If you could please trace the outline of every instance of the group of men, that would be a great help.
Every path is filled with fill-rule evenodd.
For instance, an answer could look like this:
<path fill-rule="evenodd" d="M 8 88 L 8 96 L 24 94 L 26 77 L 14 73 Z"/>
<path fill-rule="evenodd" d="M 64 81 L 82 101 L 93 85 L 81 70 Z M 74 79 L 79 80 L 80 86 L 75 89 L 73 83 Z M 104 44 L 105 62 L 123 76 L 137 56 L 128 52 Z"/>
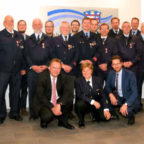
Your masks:
<path fill-rule="evenodd" d="M 111 18 L 111 24 L 112 28 L 110 29 L 108 24 L 104 23 L 100 25 L 96 19 L 91 19 L 87 17 L 83 18 L 81 26 L 82 30 L 80 32 L 80 23 L 78 20 L 74 20 L 70 23 L 66 21 L 63 21 L 60 26 L 60 35 L 55 36 L 54 31 L 54 23 L 51 21 L 45 21 L 45 34 L 43 31 L 43 24 L 41 20 L 37 18 L 33 20 L 32 25 L 34 32 L 31 36 L 26 35 L 26 30 L 27 26 L 25 20 L 20 20 L 17 25 L 18 31 L 14 31 L 14 21 L 13 17 L 8 15 L 4 19 L 3 23 L 5 28 L 0 32 L 0 124 L 3 123 L 7 115 L 5 100 L 5 94 L 8 84 L 9 86 L 9 91 L 10 107 L 9 118 L 19 121 L 23 121 L 21 115 L 28 115 L 26 108 L 26 102 L 28 91 L 29 89 L 29 120 L 40 117 L 41 121 L 40 124 L 42 128 L 46 128 L 49 122 L 56 118 L 59 120 L 58 125 L 70 129 L 74 129 L 74 126 L 68 123 L 71 112 L 73 108 L 74 90 L 76 94 L 75 111 L 79 119 L 79 127 L 85 127 L 84 116 L 88 108 L 91 111 L 93 120 L 99 121 L 103 119 L 109 120 L 112 117 L 118 117 L 116 113 L 113 109 L 113 106 L 120 106 L 120 113 L 124 116 L 128 116 L 128 124 L 134 124 L 134 113 L 140 111 L 142 108 L 141 98 L 142 94 L 142 86 L 144 79 L 144 22 L 141 26 L 141 31 L 138 30 L 139 22 L 139 18 L 132 18 L 131 23 L 125 21 L 122 25 L 122 29 L 119 28 L 120 22 L 119 18 L 115 17 Z M 90 84 L 86 83 L 91 79 Z M 92 109 L 98 109 L 96 111 Z"/>

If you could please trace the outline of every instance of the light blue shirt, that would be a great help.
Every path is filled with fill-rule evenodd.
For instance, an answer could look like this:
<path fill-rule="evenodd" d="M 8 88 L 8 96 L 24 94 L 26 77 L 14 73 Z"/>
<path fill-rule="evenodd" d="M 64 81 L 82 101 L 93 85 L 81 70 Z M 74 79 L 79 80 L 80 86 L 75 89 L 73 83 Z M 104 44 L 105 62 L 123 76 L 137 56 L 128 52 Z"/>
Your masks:
<path fill-rule="evenodd" d="M 132 36 L 133 34 L 136 35 L 138 30 L 134 30 L 136 31 L 132 30 Z"/>
<path fill-rule="evenodd" d="M 86 36 L 86 32 L 88 35 L 88 39 L 90 36 L 90 31 L 88 32 L 83 31 L 85 36 Z"/>
<path fill-rule="evenodd" d="M 118 93 L 120 97 L 123 97 L 122 88 L 122 68 L 120 72 L 118 72 Z M 116 86 L 116 81 L 115 84 Z"/>

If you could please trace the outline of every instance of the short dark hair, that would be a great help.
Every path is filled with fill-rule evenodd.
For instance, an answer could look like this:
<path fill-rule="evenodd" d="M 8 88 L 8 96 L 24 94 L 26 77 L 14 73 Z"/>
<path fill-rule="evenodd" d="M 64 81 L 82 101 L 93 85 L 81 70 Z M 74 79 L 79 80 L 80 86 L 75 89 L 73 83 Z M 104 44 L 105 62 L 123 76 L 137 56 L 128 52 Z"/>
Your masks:
<path fill-rule="evenodd" d="M 45 22 L 45 26 L 48 22 L 51 22 L 53 25 L 54 27 L 54 25 L 53 21 L 49 20 Z"/>
<path fill-rule="evenodd" d="M 114 55 L 114 57 L 113 55 L 111 61 L 118 59 L 121 61 L 119 62 L 122 62 L 122 58 L 118 55 Z"/>
<path fill-rule="evenodd" d="M 132 23 L 133 20 L 137 20 L 139 23 L 139 18 L 135 17 L 134 16 L 131 20 Z"/>
<path fill-rule="evenodd" d="M 112 21 L 116 19 L 120 22 L 120 19 L 117 17 L 113 17 L 111 20 L 111 24 L 112 22 Z"/>
<path fill-rule="evenodd" d="M 25 20 L 19 20 L 17 23 L 18 26 L 20 22 L 24 22 L 27 26 L 27 24 Z"/>
<path fill-rule="evenodd" d="M 91 20 L 89 17 L 84 17 L 82 20 L 82 23 L 86 20 L 92 21 Z"/>
<path fill-rule="evenodd" d="M 100 26 L 100 30 L 102 26 L 107 26 L 108 30 L 109 29 L 109 25 L 106 23 L 102 23 Z"/>
<path fill-rule="evenodd" d="M 79 21 L 75 19 L 75 21 L 74 19 L 71 23 L 71 26 L 73 22 L 77 22 L 80 27 L 80 22 Z"/>

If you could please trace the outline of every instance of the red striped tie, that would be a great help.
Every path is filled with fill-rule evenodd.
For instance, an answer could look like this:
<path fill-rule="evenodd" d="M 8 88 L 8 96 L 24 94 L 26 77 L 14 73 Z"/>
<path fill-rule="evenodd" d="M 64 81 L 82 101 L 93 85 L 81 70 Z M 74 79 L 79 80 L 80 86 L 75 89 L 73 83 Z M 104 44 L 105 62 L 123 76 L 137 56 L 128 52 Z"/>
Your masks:
<path fill-rule="evenodd" d="M 52 91 L 53 97 L 52 95 L 52 100 L 54 107 L 56 104 L 56 89 L 55 78 L 53 78 Z"/>

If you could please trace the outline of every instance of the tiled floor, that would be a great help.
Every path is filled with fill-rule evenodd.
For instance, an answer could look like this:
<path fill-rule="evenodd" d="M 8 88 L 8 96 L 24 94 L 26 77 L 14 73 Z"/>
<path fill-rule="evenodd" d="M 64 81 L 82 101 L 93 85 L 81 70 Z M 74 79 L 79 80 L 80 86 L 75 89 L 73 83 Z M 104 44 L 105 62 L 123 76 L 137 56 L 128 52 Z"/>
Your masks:
<path fill-rule="evenodd" d="M 144 144 L 144 111 L 139 113 L 136 116 L 136 124 L 132 126 L 127 126 L 127 122 L 125 119 L 119 120 L 120 121 L 115 120 L 108 122 L 92 123 L 90 118 L 88 114 L 86 125 L 85 129 L 79 129 L 77 125 L 77 119 L 69 121 L 76 127 L 75 130 L 68 130 L 64 128 L 60 127 L 57 126 L 57 121 L 55 121 L 50 124 L 49 125 L 47 129 L 41 129 L 39 125 L 39 120 L 33 121 L 29 121 L 27 116 L 24 118 L 23 122 L 17 122 L 13 120 L 9 120 L 9 118 L 7 118 L 4 124 L 0 125 L 0 144 Z"/>

